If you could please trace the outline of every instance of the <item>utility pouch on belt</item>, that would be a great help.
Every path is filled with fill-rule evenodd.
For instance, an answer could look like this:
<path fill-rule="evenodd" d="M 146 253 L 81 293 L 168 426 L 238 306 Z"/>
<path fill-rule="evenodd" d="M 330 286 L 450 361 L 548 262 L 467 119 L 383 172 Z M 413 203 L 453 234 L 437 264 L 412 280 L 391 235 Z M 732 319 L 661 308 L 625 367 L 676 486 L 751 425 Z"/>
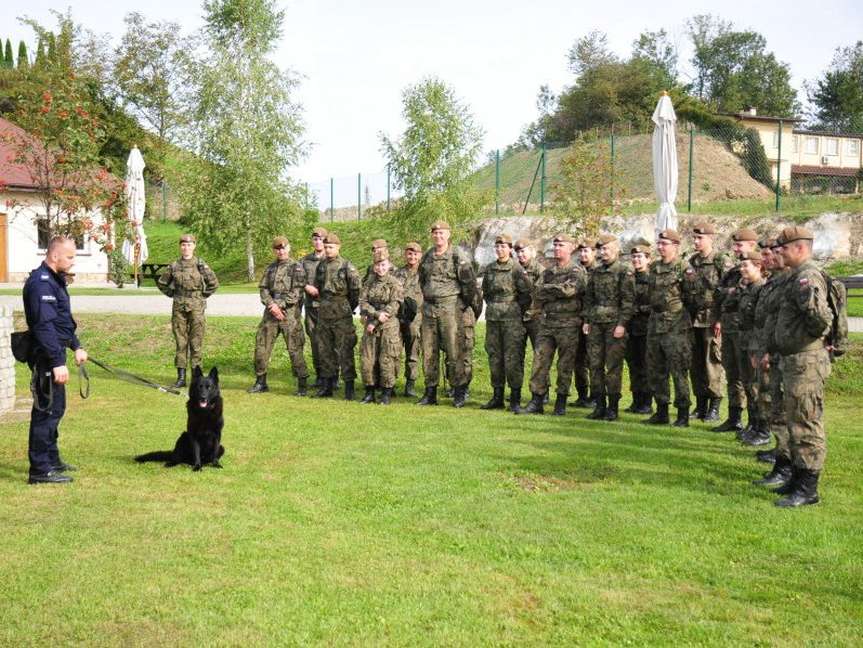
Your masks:
<path fill-rule="evenodd" d="M 29 363 L 31 359 L 33 351 L 33 347 L 31 334 L 29 330 L 25 331 L 13 332 L 10 337 L 11 348 L 14 358 L 18 361 L 24 363 Z"/>

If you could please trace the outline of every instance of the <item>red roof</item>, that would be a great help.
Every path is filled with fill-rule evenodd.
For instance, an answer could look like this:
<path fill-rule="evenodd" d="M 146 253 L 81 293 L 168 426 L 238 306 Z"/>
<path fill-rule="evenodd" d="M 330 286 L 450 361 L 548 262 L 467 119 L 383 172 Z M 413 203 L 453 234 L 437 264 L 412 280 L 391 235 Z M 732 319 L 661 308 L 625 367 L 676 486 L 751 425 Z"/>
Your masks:
<path fill-rule="evenodd" d="M 858 168 L 834 167 L 811 165 L 792 165 L 791 174 L 804 175 L 830 176 L 837 177 L 856 177 L 861 170 Z"/>

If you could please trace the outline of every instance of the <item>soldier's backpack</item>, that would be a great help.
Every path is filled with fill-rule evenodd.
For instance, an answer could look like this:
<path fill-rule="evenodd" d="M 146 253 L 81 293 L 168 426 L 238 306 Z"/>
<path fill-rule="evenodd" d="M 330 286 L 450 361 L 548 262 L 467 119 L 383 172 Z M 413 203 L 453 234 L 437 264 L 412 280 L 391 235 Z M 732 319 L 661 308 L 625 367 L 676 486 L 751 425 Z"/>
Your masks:
<path fill-rule="evenodd" d="M 829 275 L 822 271 L 828 290 L 828 302 L 832 315 L 832 322 L 827 338 L 828 345 L 832 347 L 831 357 L 839 357 L 845 354 L 848 350 L 847 292 L 843 282 L 834 279 Z"/>

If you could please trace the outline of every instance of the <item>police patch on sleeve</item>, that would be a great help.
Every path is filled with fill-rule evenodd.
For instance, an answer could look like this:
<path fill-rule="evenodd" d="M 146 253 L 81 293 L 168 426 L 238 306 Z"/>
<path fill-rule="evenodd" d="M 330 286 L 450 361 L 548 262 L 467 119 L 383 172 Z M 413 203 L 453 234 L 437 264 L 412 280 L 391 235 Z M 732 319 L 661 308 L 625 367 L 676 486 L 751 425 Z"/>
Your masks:
<path fill-rule="evenodd" d="M 57 301 L 55 296 L 53 295 L 42 295 L 41 297 L 41 301 L 46 302 L 55 302 Z"/>

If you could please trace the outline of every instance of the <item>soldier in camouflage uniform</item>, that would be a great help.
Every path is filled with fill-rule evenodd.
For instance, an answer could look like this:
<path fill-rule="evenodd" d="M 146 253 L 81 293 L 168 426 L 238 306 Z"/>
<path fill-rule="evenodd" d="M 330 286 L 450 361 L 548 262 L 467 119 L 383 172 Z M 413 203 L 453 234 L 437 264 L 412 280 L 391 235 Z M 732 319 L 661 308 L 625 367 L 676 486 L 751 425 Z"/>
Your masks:
<path fill-rule="evenodd" d="M 716 321 L 714 325 L 714 335 L 721 339 L 721 355 L 727 381 L 728 405 L 728 419 L 713 430 L 717 432 L 733 431 L 739 433 L 743 431 L 742 412 L 747 403 L 740 364 L 742 343 L 739 333 L 740 318 L 739 309 L 739 300 L 743 287 L 743 283 L 738 265 L 728 269 L 721 278 L 714 295 L 713 316 Z M 732 235 L 732 244 L 734 256 L 737 261 L 744 254 L 754 250 L 758 239 L 757 235 L 753 230 L 745 228 L 737 231 Z"/>
<path fill-rule="evenodd" d="M 495 245 L 496 261 L 489 264 L 482 271 L 482 292 L 486 305 L 486 328 L 485 349 L 488 356 L 493 396 L 481 409 L 504 409 L 504 388 L 508 382 L 510 389 L 510 412 L 519 413 L 523 380 L 523 353 L 526 333 L 522 322 L 523 314 L 530 307 L 532 287 L 529 278 L 520 263 L 511 257 L 512 241 L 510 235 L 503 234 L 496 236 Z"/>
<path fill-rule="evenodd" d="M 549 374 L 556 351 L 558 356 L 557 369 L 557 393 L 554 415 L 564 415 L 575 363 L 575 355 L 581 335 L 582 313 L 582 301 L 587 282 L 587 271 L 571 259 L 576 243 L 568 234 L 560 234 L 553 239 L 555 264 L 544 271 L 534 288 L 534 297 L 542 312 L 542 318 L 530 383 L 532 399 L 522 411 L 527 414 L 543 413 L 543 399 L 549 388 Z"/>
<path fill-rule="evenodd" d="M 465 370 L 467 360 L 463 358 L 465 311 L 471 309 L 479 295 L 474 271 L 470 262 L 459 249 L 448 242 L 452 231 L 447 223 L 439 220 L 434 222 L 431 227 L 433 247 L 426 251 L 420 262 L 419 279 L 423 297 L 421 336 L 424 362 L 425 392 L 418 405 L 436 405 L 439 376 L 439 355 L 442 348 L 445 354 L 447 377 L 453 387 L 453 406 L 462 408 L 466 401 L 469 378 Z"/>
<path fill-rule="evenodd" d="M 387 249 L 379 248 L 373 255 L 372 276 L 364 283 L 360 293 L 359 304 L 361 320 L 364 328 L 361 344 L 361 372 L 365 389 L 365 394 L 361 402 L 366 404 L 375 402 L 375 389 L 377 385 L 380 390 L 380 403 L 386 405 L 390 403 L 398 371 L 401 349 L 401 343 L 399 321 L 397 316 L 403 300 L 403 290 L 401 282 L 389 272 L 391 266 Z"/>
<path fill-rule="evenodd" d="M 675 396 L 674 404 L 677 409 L 677 417 L 673 425 L 677 427 L 689 427 L 690 392 L 687 373 L 690 364 L 691 320 L 685 298 L 685 262 L 679 258 L 680 235 L 674 230 L 667 229 L 660 232 L 657 245 L 660 258 L 651 263 L 649 278 L 649 297 L 651 305 L 647 343 L 647 354 L 650 379 L 658 410 L 647 422 L 651 424 L 669 424 L 669 377 L 673 380 Z"/>
<path fill-rule="evenodd" d="M 412 241 L 405 248 L 405 265 L 395 271 L 394 275 L 402 284 L 405 300 L 413 300 L 417 312 L 411 321 L 400 320 L 400 331 L 404 348 L 405 362 L 405 387 L 404 396 L 415 397 L 415 385 L 419 375 L 421 347 L 422 307 L 423 302 L 422 291 L 419 284 L 419 264 L 422 254 L 422 250 L 418 242 Z"/>
<path fill-rule="evenodd" d="M 385 252 L 389 261 L 389 250 L 387 241 L 383 239 L 376 239 L 372 241 L 371 248 L 371 258 L 374 259 L 375 255 L 380 251 Z M 363 276 L 363 284 L 374 278 L 374 274 L 373 270 L 374 262 L 368 266 Z M 394 269 L 390 263 L 388 270 Z"/>
<path fill-rule="evenodd" d="M 536 260 L 536 252 L 532 245 L 526 239 L 521 239 L 515 242 L 514 249 L 518 260 L 525 271 L 532 287 L 535 286 L 545 268 Z M 525 328 L 526 334 L 522 356 L 526 350 L 527 341 L 530 340 L 532 351 L 535 351 L 541 316 L 541 309 L 533 302 L 530 307 L 523 315 L 523 324 Z"/>
<path fill-rule="evenodd" d="M 183 234 L 180 239 L 180 258 L 172 263 L 157 280 L 157 286 L 161 292 L 173 299 L 172 316 L 172 330 L 175 342 L 175 365 L 177 369 L 177 380 L 173 387 L 182 387 L 186 385 L 186 372 L 188 363 L 194 368 L 201 365 L 203 339 L 205 331 L 205 317 L 206 299 L 216 291 L 219 285 L 216 275 L 205 262 L 194 256 L 196 240 L 192 234 Z"/>
<path fill-rule="evenodd" d="M 260 297 L 265 310 L 257 331 L 254 358 L 256 381 L 247 391 L 251 393 L 268 392 L 267 370 L 274 345 L 279 335 L 283 336 L 291 362 L 292 372 L 298 381 L 297 396 L 306 396 L 308 373 L 304 353 L 304 336 L 300 313 L 306 282 L 306 274 L 302 264 L 291 259 L 289 242 L 284 236 L 278 236 L 273 239 L 272 246 L 276 260 L 265 269 L 259 284 Z"/>
<path fill-rule="evenodd" d="M 720 339 L 714 335 L 714 314 L 713 307 L 714 295 L 723 274 L 733 266 L 733 260 L 727 255 L 716 252 L 713 248 L 714 227 L 707 222 L 696 226 L 692 229 L 695 252 L 689 259 L 689 266 L 686 270 L 686 282 L 687 298 L 693 305 L 691 314 L 693 325 L 691 377 L 692 388 L 696 398 L 695 418 L 705 421 L 718 420 L 720 404 L 726 389 L 724 369 L 722 364 Z"/>
<path fill-rule="evenodd" d="M 587 349 L 587 336 L 581 335 L 578 341 L 578 347 L 576 351 L 574 372 L 576 389 L 578 397 L 571 405 L 575 407 L 592 408 L 596 405 L 595 387 L 590 382 L 590 364 Z M 596 240 L 592 238 L 584 238 L 579 241 L 576 247 L 576 251 L 580 265 L 588 272 L 588 278 L 596 266 Z"/>
<path fill-rule="evenodd" d="M 769 433 L 766 428 L 766 421 L 762 419 L 760 410 L 757 378 L 749 347 L 754 335 L 756 308 L 764 282 L 762 256 L 759 252 L 753 251 L 742 256 L 740 263 L 741 275 L 746 285 L 740 298 L 740 330 L 741 344 L 740 351 L 742 355 L 739 361 L 741 375 L 751 412 L 749 424 L 741 434 L 741 441 L 748 445 L 762 445 L 769 442 Z"/>
<path fill-rule="evenodd" d="M 591 369 L 591 381 L 596 399 L 595 409 L 588 415 L 589 419 L 614 421 L 618 419 L 618 408 L 621 395 L 622 371 L 627 339 L 627 328 L 634 313 L 634 271 L 619 260 L 620 247 L 616 237 L 604 233 L 598 238 L 597 245 L 600 261 L 590 275 L 585 292 L 583 333 L 588 337 L 588 353 Z"/>
<path fill-rule="evenodd" d="M 625 358 L 629 372 L 630 385 L 633 401 L 627 411 L 639 414 L 652 414 L 652 394 L 649 383 L 646 357 L 648 325 L 651 308 L 649 298 L 649 263 L 650 245 L 642 239 L 630 247 L 630 257 L 634 272 L 634 314 L 629 323 Z"/>
<path fill-rule="evenodd" d="M 324 241 L 325 258 L 318 264 L 312 295 L 319 302 L 317 331 L 321 365 L 322 383 L 314 397 L 328 397 L 333 395 L 339 370 L 344 380 L 344 400 L 353 400 L 356 373 L 354 351 L 357 339 L 353 321 L 353 314 L 358 304 L 361 281 L 355 267 L 340 255 L 340 239 L 335 233 L 328 233 Z"/>
<path fill-rule="evenodd" d="M 788 484 L 776 491 L 786 495 L 775 504 L 781 507 L 792 507 L 818 503 L 817 487 L 826 454 L 826 436 L 822 421 L 825 382 L 831 371 L 830 359 L 825 339 L 831 329 L 833 317 L 828 300 L 828 287 L 824 275 L 812 261 L 813 234 L 804 227 L 789 227 L 783 229 L 779 239 L 785 264 L 789 267 L 789 274 L 781 290 L 780 305 L 771 347 L 782 355 L 784 403 L 792 463 L 792 475 Z"/>
<path fill-rule="evenodd" d="M 324 257 L 324 246 L 323 242 L 328 232 L 323 227 L 317 227 L 312 230 L 311 239 L 313 250 L 299 261 L 306 272 L 306 284 L 304 297 L 305 329 L 309 339 L 312 353 L 312 360 L 316 378 L 315 387 L 320 387 L 320 354 L 317 342 L 316 330 L 319 304 L 318 300 L 313 296 L 315 275 L 318 264 Z"/>

